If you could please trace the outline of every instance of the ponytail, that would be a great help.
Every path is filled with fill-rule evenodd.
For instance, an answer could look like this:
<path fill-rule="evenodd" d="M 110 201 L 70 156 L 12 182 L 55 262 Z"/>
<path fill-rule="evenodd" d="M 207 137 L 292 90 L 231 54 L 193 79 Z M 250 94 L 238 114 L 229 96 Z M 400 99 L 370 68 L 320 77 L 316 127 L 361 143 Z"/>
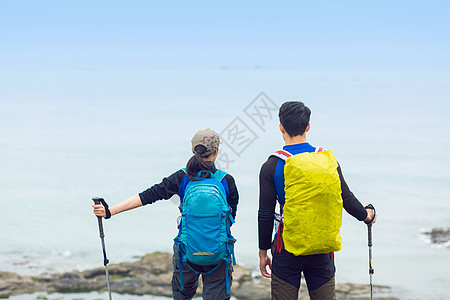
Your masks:
<path fill-rule="evenodd" d="M 216 169 L 213 162 L 203 160 L 212 153 L 205 154 L 207 151 L 206 147 L 202 145 L 197 145 L 194 149 L 194 154 L 187 163 L 186 168 L 187 174 L 190 179 L 193 180 L 200 180 L 204 178 L 211 178 L 211 174 L 208 172 L 201 172 L 205 170 L 214 173 Z M 198 179 L 198 173 L 201 171 L 200 179 Z"/>

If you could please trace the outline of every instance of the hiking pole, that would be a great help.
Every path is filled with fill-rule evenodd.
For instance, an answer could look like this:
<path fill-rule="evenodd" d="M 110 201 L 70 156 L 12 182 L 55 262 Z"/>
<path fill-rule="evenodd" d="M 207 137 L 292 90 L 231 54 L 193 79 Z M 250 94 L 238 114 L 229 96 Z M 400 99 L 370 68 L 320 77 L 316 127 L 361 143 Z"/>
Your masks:
<path fill-rule="evenodd" d="M 104 234 L 102 222 L 102 217 L 98 216 L 97 215 L 98 221 L 99 229 L 102 246 L 104 260 L 105 272 L 106 272 L 107 284 L 109 299 L 110 300 L 112 299 L 111 294 L 110 284 L 108 268 L 107 264 L 109 263 L 109 260 L 107 259 L 105 245 L 104 238 Z M 96 205 L 103 204 L 101 205 L 107 206 L 104 204 L 106 204 L 105 200 L 102 198 L 94 197 L 92 199 Z"/>
<path fill-rule="evenodd" d="M 368 237 L 369 257 L 369 268 L 370 284 L 371 300 L 373 300 L 373 290 L 372 275 L 374 274 L 374 270 L 372 266 L 372 224 L 371 224 L 373 220 L 375 217 L 375 209 L 373 205 L 371 204 L 370 204 L 365 207 L 367 209 L 372 209 L 374 212 L 374 217 L 367 226 L 368 226 Z"/>

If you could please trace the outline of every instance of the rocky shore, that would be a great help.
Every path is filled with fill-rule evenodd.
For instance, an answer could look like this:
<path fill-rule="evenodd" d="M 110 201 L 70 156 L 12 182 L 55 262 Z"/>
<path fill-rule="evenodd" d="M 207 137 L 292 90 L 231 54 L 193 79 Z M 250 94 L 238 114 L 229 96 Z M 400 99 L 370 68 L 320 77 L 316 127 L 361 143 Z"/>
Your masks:
<path fill-rule="evenodd" d="M 450 242 L 450 228 L 435 228 L 428 232 L 424 232 L 425 235 L 429 237 L 431 243 L 434 244 L 438 245 L 447 244 Z"/>
<path fill-rule="evenodd" d="M 139 261 L 114 264 L 109 265 L 111 288 L 113 292 L 124 294 L 143 295 L 147 294 L 171 297 L 172 258 L 171 254 L 156 252 L 142 257 Z M 0 272 L 0 298 L 6 298 L 10 296 L 37 292 L 58 293 L 78 293 L 94 291 L 106 291 L 105 269 L 101 267 L 92 270 L 67 272 L 60 274 L 45 274 L 38 276 L 23 276 L 10 272 Z M 252 277 L 252 270 L 239 266 L 235 266 L 233 276 L 232 295 L 238 299 L 256 299 L 261 300 L 270 299 L 270 280 L 260 277 Z M 336 291 L 337 299 L 370 299 L 369 295 L 370 291 L 368 285 L 346 283 L 336 285 Z M 392 297 L 390 288 L 385 286 L 373 286 L 378 299 L 393 300 L 398 298 Z M 306 286 L 301 286 L 301 299 L 309 299 L 306 290 Z M 201 279 L 197 295 L 201 295 Z"/>

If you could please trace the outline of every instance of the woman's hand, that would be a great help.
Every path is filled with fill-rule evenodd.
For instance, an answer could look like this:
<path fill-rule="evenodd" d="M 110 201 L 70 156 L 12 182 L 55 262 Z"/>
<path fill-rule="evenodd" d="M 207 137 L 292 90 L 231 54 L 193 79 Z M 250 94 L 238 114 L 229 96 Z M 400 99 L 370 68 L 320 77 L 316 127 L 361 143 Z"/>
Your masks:
<path fill-rule="evenodd" d="M 96 204 L 98 205 L 92 205 L 94 214 L 99 217 L 107 218 L 106 217 L 106 211 L 105 207 L 101 204 Z"/>

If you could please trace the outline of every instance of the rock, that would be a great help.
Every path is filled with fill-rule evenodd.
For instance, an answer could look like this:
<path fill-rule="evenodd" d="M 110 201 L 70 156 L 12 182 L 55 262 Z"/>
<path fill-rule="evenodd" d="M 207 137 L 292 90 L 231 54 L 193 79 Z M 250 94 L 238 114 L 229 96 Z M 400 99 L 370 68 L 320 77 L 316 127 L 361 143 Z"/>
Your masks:
<path fill-rule="evenodd" d="M 127 262 L 108 265 L 110 277 L 110 286 L 112 291 L 121 294 L 148 295 L 157 295 L 171 297 L 172 261 L 172 254 L 158 252 L 146 255 L 136 262 Z M 39 292 L 48 292 L 71 293 L 97 291 L 102 292 L 107 290 L 105 270 L 102 266 L 91 270 L 67 272 L 60 274 L 43 274 L 39 276 L 22 276 L 9 272 L 0 272 L 0 298 L 7 298 L 12 295 Z M 249 299 L 256 299 L 261 300 L 270 299 L 270 280 L 260 276 L 252 277 L 252 270 L 241 266 L 234 266 L 233 280 L 231 292 L 234 297 L 240 300 Z M 358 285 L 350 284 L 338 284 L 336 288 L 337 299 L 369 299 L 367 296 L 370 291 L 367 285 Z M 299 299 L 309 299 L 306 286 L 302 284 Z M 374 287 L 388 296 L 391 290 L 387 287 L 381 288 Z M 201 295 L 203 281 L 199 280 L 198 295 Z M 377 299 L 395 299 L 393 298 L 382 298 L 377 295 Z"/>
<path fill-rule="evenodd" d="M 0 298 L 8 298 L 12 294 L 16 293 L 18 294 L 31 293 L 35 291 L 34 289 L 37 285 L 31 278 L 26 276 L 20 276 L 17 274 L 10 272 L 0 272 Z"/>
<path fill-rule="evenodd" d="M 233 274 L 233 278 L 231 290 L 237 290 L 240 286 L 246 282 L 251 281 L 252 281 L 252 272 L 251 270 L 238 265 L 232 267 L 234 268 Z"/>
<path fill-rule="evenodd" d="M 238 289 L 234 290 L 232 294 L 238 299 L 256 299 L 261 300 L 270 299 L 270 280 L 266 279 L 263 279 L 256 282 L 252 280 L 253 281 L 247 281 L 242 283 Z"/>
<path fill-rule="evenodd" d="M 430 237 L 431 243 L 436 244 L 442 244 L 446 243 L 450 241 L 450 228 L 445 229 L 443 228 L 435 228 L 430 232 L 426 232 L 423 234 L 431 236 Z"/>
<path fill-rule="evenodd" d="M 142 266 L 145 266 L 147 270 L 156 275 L 163 274 L 163 273 L 172 272 L 172 254 L 159 252 L 154 252 L 156 253 L 144 255 L 140 261 Z"/>

